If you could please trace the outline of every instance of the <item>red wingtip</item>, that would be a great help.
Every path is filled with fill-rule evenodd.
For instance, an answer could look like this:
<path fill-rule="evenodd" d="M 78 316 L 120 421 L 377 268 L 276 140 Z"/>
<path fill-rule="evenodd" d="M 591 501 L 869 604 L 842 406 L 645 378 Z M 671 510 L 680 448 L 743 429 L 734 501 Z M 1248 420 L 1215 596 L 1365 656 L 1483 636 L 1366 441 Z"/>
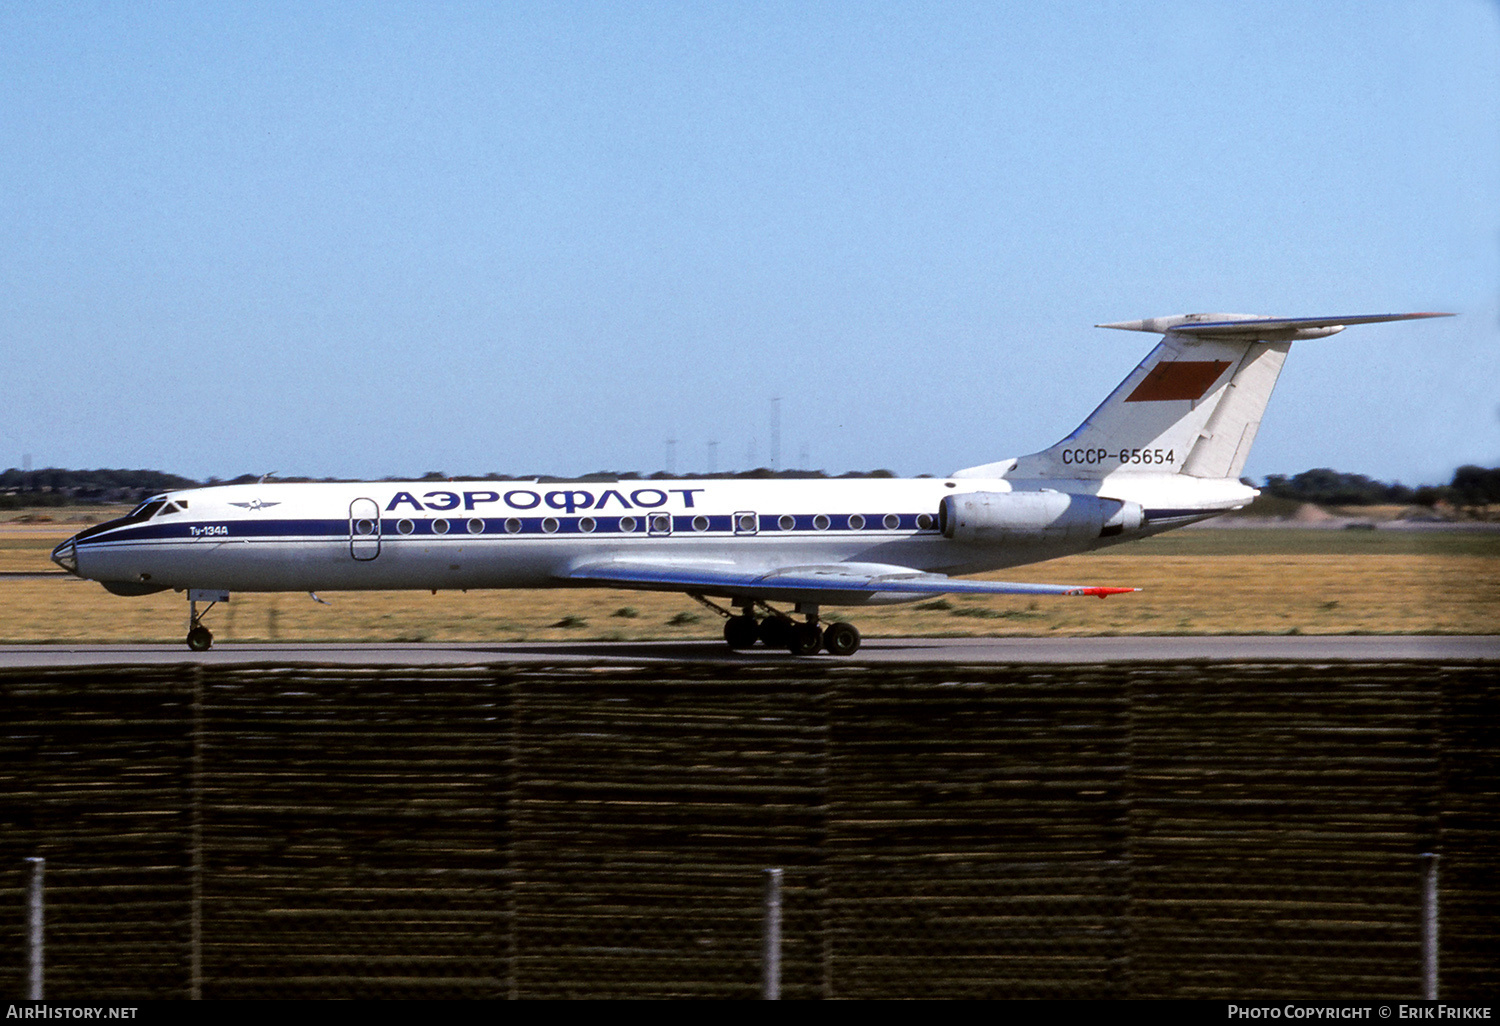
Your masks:
<path fill-rule="evenodd" d="M 1091 587 L 1078 590 L 1077 594 L 1089 596 L 1095 596 L 1103 599 L 1112 594 L 1132 593 L 1141 590 L 1137 588 L 1123 587 Z"/>

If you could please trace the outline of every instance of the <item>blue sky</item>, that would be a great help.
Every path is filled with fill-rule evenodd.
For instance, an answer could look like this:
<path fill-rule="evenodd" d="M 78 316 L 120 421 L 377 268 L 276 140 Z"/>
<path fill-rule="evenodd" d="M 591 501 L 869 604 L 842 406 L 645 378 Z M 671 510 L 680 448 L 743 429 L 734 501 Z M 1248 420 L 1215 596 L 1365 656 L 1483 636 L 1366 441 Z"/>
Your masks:
<path fill-rule="evenodd" d="M 1500 6 L 1480 0 L 1298 3 L 790 4 L 13 4 L 0 6 L 0 343 L 6 353 L 0 465 L 154 467 L 198 478 L 264 471 L 315 476 L 659 470 L 672 437 L 678 471 L 731 470 L 771 461 L 771 398 L 781 397 L 781 465 L 939 473 L 1045 447 L 1069 431 L 1147 351 L 1150 336 L 1094 330 L 1094 323 L 1201 310 L 1296 315 L 1451 309 L 1457 319 L 1367 327 L 1295 346 L 1246 471 L 1254 477 L 1324 466 L 1413 483 L 1444 481 L 1462 463 L 1500 464 Z"/>

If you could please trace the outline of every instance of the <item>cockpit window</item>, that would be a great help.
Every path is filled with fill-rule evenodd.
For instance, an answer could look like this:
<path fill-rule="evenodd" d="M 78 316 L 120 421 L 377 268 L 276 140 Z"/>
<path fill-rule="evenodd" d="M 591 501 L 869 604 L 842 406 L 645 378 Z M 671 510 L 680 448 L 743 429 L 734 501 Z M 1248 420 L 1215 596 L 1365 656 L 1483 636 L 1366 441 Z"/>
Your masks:
<path fill-rule="evenodd" d="M 143 503 L 121 520 L 122 522 L 131 523 L 142 522 L 148 520 L 158 512 L 165 504 L 165 498 L 154 498 Z"/>
<path fill-rule="evenodd" d="M 160 515 L 163 516 L 178 513 L 182 511 L 182 506 L 176 502 L 170 502 L 161 510 Z"/>

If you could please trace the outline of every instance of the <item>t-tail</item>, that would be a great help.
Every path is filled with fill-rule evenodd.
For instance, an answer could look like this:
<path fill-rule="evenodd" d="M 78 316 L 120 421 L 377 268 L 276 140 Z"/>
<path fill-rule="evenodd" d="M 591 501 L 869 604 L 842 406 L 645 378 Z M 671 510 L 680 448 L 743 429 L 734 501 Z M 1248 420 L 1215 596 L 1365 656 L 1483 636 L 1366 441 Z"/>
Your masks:
<path fill-rule="evenodd" d="M 1308 318 L 1279 318 L 1238 314 L 1191 314 L 1098 325 L 1105 328 L 1161 333 L 1162 341 L 1076 430 L 1054 446 L 1031 455 L 960 472 L 961 476 L 1087 480 L 1134 474 L 1178 474 L 1205 480 L 1236 480 L 1240 476 L 1292 342 L 1335 334 L 1350 325 L 1450 316 L 1441 312 Z"/>

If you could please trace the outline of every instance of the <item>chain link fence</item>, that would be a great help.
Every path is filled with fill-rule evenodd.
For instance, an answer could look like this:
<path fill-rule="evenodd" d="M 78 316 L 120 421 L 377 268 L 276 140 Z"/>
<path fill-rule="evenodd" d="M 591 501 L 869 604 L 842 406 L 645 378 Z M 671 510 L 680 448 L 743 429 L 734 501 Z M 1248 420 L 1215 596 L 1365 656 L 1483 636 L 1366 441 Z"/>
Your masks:
<path fill-rule="evenodd" d="M 763 990 L 766 867 L 782 868 L 780 987 L 782 997 L 1421 997 L 1424 853 L 1441 853 L 1440 996 L 1451 1001 L 1495 992 L 1500 880 L 1500 667 L 1495 664 L 1245 664 L 1086 666 L 795 666 L 351 668 L 265 666 L 5 671 L 0 674 L 0 953 L 0 993 L 26 996 L 28 858 L 46 858 L 46 994 L 49 999 L 256 998 L 757 997 Z"/>

